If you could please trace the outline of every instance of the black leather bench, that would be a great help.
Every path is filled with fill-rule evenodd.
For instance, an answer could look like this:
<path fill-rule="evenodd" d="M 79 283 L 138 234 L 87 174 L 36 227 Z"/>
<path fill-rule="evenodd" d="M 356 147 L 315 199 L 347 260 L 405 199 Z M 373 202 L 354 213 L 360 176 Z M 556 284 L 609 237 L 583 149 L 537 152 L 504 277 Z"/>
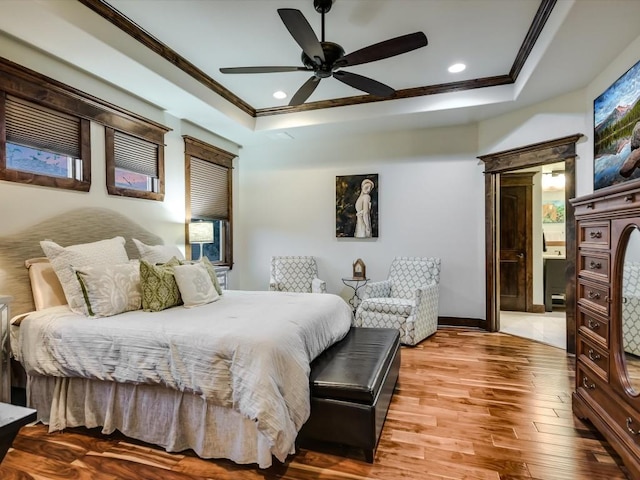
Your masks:
<path fill-rule="evenodd" d="M 400 365 L 400 338 L 398 329 L 368 328 L 352 327 L 345 338 L 328 349 L 312 362 L 310 378 L 311 386 L 311 412 L 310 417 L 301 430 L 298 437 L 298 444 L 307 448 L 314 448 L 320 442 L 332 442 L 363 449 L 367 461 L 372 463 L 382 428 L 398 377 Z"/>

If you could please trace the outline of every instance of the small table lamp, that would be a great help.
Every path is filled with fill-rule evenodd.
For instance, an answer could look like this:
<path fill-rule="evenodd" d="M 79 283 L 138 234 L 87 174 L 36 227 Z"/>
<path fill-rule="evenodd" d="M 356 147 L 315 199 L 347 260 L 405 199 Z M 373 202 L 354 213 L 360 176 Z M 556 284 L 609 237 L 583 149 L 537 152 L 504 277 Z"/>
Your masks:
<path fill-rule="evenodd" d="M 208 243 L 213 243 L 214 239 L 214 227 L 213 222 L 202 221 L 200 222 L 190 222 L 188 231 L 189 235 L 189 244 L 199 244 L 200 248 L 200 252 L 198 260 L 202 259 L 203 251 L 203 244 Z"/>

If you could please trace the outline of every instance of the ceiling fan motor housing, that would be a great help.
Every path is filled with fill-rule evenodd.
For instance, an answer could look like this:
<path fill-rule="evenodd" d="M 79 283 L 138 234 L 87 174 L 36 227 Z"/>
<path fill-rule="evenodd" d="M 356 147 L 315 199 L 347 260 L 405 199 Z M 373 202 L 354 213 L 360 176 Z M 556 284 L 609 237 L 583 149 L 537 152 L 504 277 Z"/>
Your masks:
<path fill-rule="evenodd" d="M 332 6 L 333 2 L 333 0 L 314 0 L 314 7 L 317 12 L 321 13 L 325 13 L 329 12 Z"/>
<path fill-rule="evenodd" d="M 341 46 L 332 42 L 320 42 L 326 60 L 319 65 L 316 62 L 303 52 L 302 52 L 301 57 L 303 64 L 308 68 L 314 71 L 314 75 L 319 78 L 327 78 L 331 76 L 334 69 L 334 65 L 336 61 L 344 56 L 345 52 Z"/>

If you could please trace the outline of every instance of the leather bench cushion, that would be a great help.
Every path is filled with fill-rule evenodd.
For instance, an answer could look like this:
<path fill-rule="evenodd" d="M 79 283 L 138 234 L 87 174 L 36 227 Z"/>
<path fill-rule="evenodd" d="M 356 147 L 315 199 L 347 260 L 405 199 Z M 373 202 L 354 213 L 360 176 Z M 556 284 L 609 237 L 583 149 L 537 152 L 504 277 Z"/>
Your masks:
<path fill-rule="evenodd" d="M 400 337 L 398 329 L 352 327 L 346 337 L 327 349 L 312 362 L 310 378 L 311 386 L 311 397 L 340 400 L 372 405 L 383 383 L 389 367 L 395 356 L 400 344 Z"/>

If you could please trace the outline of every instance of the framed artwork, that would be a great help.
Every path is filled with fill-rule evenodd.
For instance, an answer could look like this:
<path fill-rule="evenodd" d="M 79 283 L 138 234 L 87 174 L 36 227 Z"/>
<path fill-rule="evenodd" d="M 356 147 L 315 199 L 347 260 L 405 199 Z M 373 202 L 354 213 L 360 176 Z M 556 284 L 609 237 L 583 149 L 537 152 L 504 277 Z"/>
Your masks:
<path fill-rule="evenodd" d="M 336 237 L 369 238 L 378 238 L 378 174 L 336 176 Z"/>
<path fill-rule="evenodd" d="M 552 200 L 547 202 L 542 205 L 542 215 L 543 223 L 565 223 L 565 208 L 564 201 L 560 200 Z"/>
<path fill-rule="evenodd" d="M 639 61 L 594 100 L 594 190 L 606 187 L 640 177 L 640 110 L 640 63 Z"/>

